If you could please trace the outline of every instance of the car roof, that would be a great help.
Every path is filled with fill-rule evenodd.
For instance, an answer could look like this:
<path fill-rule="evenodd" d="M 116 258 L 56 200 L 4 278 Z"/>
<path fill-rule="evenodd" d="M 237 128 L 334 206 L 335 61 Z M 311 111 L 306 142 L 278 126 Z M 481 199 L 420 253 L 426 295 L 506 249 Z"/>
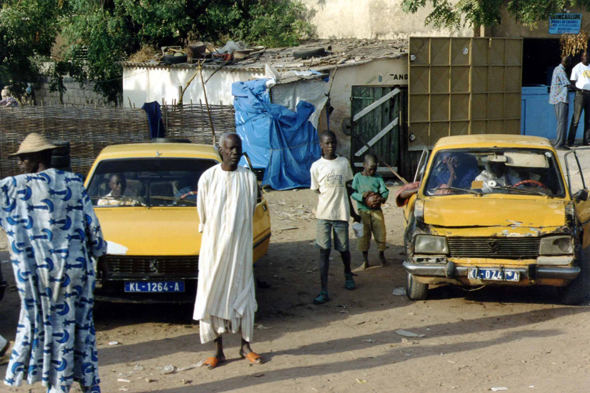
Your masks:
<path fill-rule="evenodd" d="M 497 134 L 478 134 L 476 135 L 467 135 L 443 137 L 435 145 L 434 150 L 445 149 L 465 148 L 472 147 L 492 147 L 496 146 L 501 147 L 528 147 L 553 148 L 550 142 L 547 138 L 521 135 Z"/>
<path fill-rule="evenodd" d="M 138 143 L 134 144 L 123 144 L 107 146 L 103 149 L 99 155 L 98 159 L 110 159 L 132 157 L 183 157 L 206 158 L 220 160 L 217 149 L 212 145 L 185 143 Z"/>

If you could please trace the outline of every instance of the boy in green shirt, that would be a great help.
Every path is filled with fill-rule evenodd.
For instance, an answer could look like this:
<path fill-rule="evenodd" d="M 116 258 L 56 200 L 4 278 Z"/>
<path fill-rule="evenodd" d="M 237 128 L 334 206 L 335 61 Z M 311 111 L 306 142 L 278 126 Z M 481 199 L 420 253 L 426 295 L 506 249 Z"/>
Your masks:
<path fill-rule="evenodd" d="M 387 264 L 384 254 L 386 247 L 386 230 L 383 213 L 381 209 L 381 204 L 385 202 L 389 196 L 389 192 L 381 176 L 376 174 L 378 160 L 374 154 L 366 154 L 363 165 L 364 170 L 354 176 L 352 187 L 355 192 L 350 197 L 357 201 L 357 206 L 363 225 L 363 236 L 358 240 L 357 249 L 363 253 L 364 262 L 359 269 L 363 270 L 369 267 L 368 254 L 372 232 L 378 247 L 381 267 Z M 378 195 L 376 203 L 370 207 L 367 203 L 367 198 L 374 193 Z"/>

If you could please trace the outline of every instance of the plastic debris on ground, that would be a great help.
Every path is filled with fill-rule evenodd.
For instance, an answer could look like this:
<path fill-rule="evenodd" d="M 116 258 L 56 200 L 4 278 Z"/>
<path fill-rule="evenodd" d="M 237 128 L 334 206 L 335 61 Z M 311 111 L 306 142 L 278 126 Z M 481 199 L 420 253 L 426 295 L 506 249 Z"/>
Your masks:
<path fill-rule="evenodd" d="M 396 296 L 405 296 L 406 294 L 406 288 L 404 287 L 398 287 L 393 290 L 393 295 Z"/>
<path fill-rule="evenodd" d="M 416 337 L 421 338 L 426 336 L 423 334 L 419 334 L 403 330 L 396 330 L 395 333 L 401 336 L 408 337 Z"/>
<path fill-rule="evenodd" d="M 165 375 L 175 373 L 176 371 L 176 367 L 172 365 L 166 365 L 161 371 L 161 373 Z"/>

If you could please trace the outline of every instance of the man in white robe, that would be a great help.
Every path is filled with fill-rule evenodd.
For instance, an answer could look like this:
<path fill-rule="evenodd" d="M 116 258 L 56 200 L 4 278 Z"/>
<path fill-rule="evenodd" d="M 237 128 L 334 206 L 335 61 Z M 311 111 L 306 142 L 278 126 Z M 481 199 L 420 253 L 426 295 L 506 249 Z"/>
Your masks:
<path fill-rule="evenodd" d="M 254 363 L 263 363 L 263 359 L 249 348 L 253 334 L 254 314 L 257 308 L 253 270 L 253 219 L 257 198 L 257 181 L 255 176 L 250 170 L 238 165 L 242 152 L 242 141 L 236 133 L 228 133 L 221 137 L 219 147 L 223 162 L 203 172 L 198 184 L 197 207 L 200 219 L 199 230 L 202 234 L 199 262 L 199 272 L 196 302 L 193 319 L 199 320 L 201 343 L 214 341 L 216 350 L 213 357 L 208 358 L 204 363 L 212 369 L 225 360 L 222 343 L 222 334 L 228 332 L 237 333 L 241 331 L 242 337 L 240 356 Z"/>

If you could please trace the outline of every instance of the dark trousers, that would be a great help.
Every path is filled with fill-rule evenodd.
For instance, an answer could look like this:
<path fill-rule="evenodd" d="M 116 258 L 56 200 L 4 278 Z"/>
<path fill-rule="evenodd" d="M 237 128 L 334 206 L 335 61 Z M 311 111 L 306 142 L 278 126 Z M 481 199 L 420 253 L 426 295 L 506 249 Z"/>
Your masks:
<path fill-rule="evenodd" d="M 557 127 L 555 147 L 562 147 L 566 144 L 568 119 L 567 118 L 569 106 L 568 103 L 558 102 L 560 103 L 554 104 L 554 108 L 557 121 Z"/>
<path fill-rule="evenodd" d="M 582 111 L 584 111 L 585 120 L 584 125 L 583 143 L 584 145 L 588 144 L 588 140 L 590 139 L 590 91 L 577 91 L 575 95 L 574 106 L 574 112 L 571 123 L 568 138 L 568 145 L 573 145 L 575 141 L 576 134 Z"/>

